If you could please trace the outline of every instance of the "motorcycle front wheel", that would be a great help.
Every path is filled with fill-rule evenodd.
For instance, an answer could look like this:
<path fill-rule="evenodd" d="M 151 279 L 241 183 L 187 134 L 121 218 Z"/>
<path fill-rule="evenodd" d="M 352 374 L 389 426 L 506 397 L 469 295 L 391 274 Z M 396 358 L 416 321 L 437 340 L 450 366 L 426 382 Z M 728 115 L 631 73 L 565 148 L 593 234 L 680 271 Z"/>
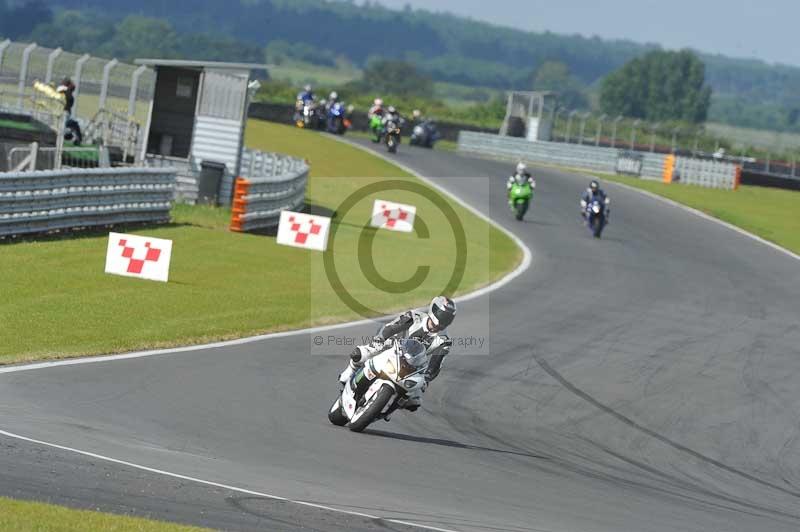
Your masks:
<path fill-rule="evenodd" d="M 328 418 L 331 423 L 337 426 L 342 426 L 346 425 L 348 420 L 343 411 L 341 403 L 341 399 L 342 398 L 338 397 L 331 407 L 329 411 Z"/>
<path fill-rule="evenodd" d="M 356 410 L 355 414 L 349 425 L 349 429 L 354 432 L 362 432 L 370 424 L 378 418 L 394 394 L 394 391 L 388 383 L 381 386 L 381 387 L 364 406 Z"/>
<path fill-rule="evenodd" d="M 527 206 L 526 202 L 522 201 L 518 201 L 515 205 L 515 216 L 518 221 L 522 221 L 525 214 L 527 210 Z"/>

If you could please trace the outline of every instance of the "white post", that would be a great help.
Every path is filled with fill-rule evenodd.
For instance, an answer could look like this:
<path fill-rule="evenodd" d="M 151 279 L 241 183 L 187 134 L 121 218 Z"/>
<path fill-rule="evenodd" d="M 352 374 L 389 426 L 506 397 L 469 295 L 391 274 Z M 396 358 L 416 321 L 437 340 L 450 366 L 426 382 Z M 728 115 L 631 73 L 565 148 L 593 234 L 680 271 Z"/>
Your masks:
<path fill-rule="evenodd" d="M 656 140 L 656 135 L 658 130 L 660 126 L 660 122 L 652 125 L 651 133 L 651 137 L 650 152 L 653 153 L 654 151 Z"/>
<path fill-rule="evenodd" d="M 0 42 L 0 73 L 2 72 L 2 68 L 3 60 L 6 49 L 10 46 L 11 42 L 11 41 L 7 39 L 4 41 Z"/>
<path fill-rule="evenodd" d="M 76 60 L 74 75 L 72 80 L 76 88 L 73 94 L 75 98 L 74 106 L 72 112 L 73 118 L 77 117 L 78 100 L 77 97 L 79 93 L 80 89 L 80 84 L 82 72 L 85 63 L 89 60 L 91 56 L 89 54 L 85 54 Z"/>
<path fill-rule="evenodd" d="M 56 143 L 56 147 L 54 155 L 54 164 L 53 168 L 56 170 L 60 170 L 62 166 L 62 162 L 64 147 L 64 138 L 66 126 L 65 121 L 65 117 L 63 113 L 59 113 L 57 116 L 59 117 L 57 130 Z"/>
<path fill-rule="evenodd" d="M 602 128 L 603 122 L 607 119 L 607 115 L 606 114 L 602 114 L 598 119 L 598 123 L 597 128 L 595 144 L 596 147 L 599 147 L 600 143 L 600 140 L 602 132 Z"/>
<path fill-rule="evenodd" d="M 611 143 L 613 148 L 616 148 L 616 142 L 618 125 L 620 121 L 624 118 L 622 115 L 619 115 L 613 122 L 612 139 Z"/>
<path fill-rule="evenodd" d="M 103 76 L 99 104 L 99 109 L 101 110 L 105 109 L 106 97 L 107 99 L 108 86 L 110 82 L 110 74 L 112 69 L 118 64 L 118 60 L 115 58 L 105 64 L 103 71 Z"/>
<path fill-rule="evenodd" d="M 637 119 L 638 120 L 635 120 L 632 126 L 632 131 L 630 145 L 630 150 L 634 151 L 635 147 L 635 144 L 637 129 L 640 124 L 641 124 L 641 120 Z"/>
<path fill-rule="evenodd" d="M 52 51 L 48 56 L 48 60 L 45 80 L 45 84 L 49 84 L 52 80 L 53 69 L 55 61 L 62 52 L 62 48 L 59 47 Z"/>
<path fill-rule="evenodd" d="M 38 45 L 35 43 L 30 43 L 23 51 L 22 59 L 19 78 L 18 91 L 18 107 L 22 108 L 23 105 L 24 93 L 30 56 L 33 51 Z"/>
<path fill-rule="evenodd" d="M 568 118 L 566 134 L 566 143 L 570 143 L 571 133 L 571 129 L 573 117 L 578 113 L 575 109 L 568 114 Z"/>
<path fill-rule="evenodd" d="M 29 160 L 28 171 L 35 171 L 36 169 L 38 154 L 38 146 L 39 148 L 38 142 L 33 142 L 30 146 L 30 151 Z"/>
<path fill-rule="evenodd" d="M 586 123 L 591 114 L 592 113 L 588 112 L 583 115 L 582 116 L 582 120 L 580 129 L 580 133 L 579 144 L 583 145 L 585 130 Z"/>
<path fill-rule="evenodd" d="M 128 114 L 131 118 L 135 115 L 137 95 L 139 80 L 142 74 L 146 71 L 147 67 L 144 65 L 142 65 L 133 72 L 131 80 L 131 87 L 129 96 L 128 109 Z"/>

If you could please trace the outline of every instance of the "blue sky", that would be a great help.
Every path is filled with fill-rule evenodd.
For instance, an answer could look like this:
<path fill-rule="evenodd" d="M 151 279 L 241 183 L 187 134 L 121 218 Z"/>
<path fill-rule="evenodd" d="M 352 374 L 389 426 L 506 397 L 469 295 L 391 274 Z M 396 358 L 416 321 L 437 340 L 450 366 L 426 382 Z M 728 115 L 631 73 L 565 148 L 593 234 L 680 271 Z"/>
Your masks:
<path fill-rule="evenodd" d="M 587 0 L 376 0 L 387 7 L 402 8 L 405 4 L 434 11 L 447 11 L 494 23 L 535 31 L 548 31 L 567 34 L 597 35 L 608 38 L 624 38 L 639 42 L 654 42 L 668 48 L 690 47 L 706 52 L 778 62 L 800 66 L 800 46 L 797 42 L 797 29 L 800 22 L 800 0 Z"/>

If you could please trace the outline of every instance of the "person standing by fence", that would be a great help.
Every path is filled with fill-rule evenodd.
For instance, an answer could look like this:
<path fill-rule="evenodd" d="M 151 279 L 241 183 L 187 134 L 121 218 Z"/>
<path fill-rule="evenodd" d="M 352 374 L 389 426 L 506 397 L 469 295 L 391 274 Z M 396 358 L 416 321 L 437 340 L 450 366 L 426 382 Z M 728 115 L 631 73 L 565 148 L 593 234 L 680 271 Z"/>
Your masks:
<path fill-rule="evenodd" d="M 64 109 L 65 115 L 65 125 L 66 129 L 65 134 L 65 138 L 72 140 L 74 145 L 79 146 L 82 141 L 82 135 L 79 123 L 72 117 L 72 112 L 75 102 L 75 98 L 74 94 L 76 87 L 70 78 L 68 77 L 63 79 L 57 90 L 59 93 L 63 93 L 65 98 Z"/>

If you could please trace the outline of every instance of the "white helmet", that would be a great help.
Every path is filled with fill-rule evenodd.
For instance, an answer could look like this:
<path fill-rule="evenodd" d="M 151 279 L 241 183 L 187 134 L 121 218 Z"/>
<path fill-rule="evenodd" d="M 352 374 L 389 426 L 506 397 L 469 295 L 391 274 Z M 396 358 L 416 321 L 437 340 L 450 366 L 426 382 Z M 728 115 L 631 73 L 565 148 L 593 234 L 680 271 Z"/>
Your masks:
<path fill-rule="evenodd" d="M 428 312 L 428 318 L 433 329 L 440 331 L 444 329 L 452 323 L 456 314 L 456 305 L 453 300 L 445 296 L 436 296 L 431 302 Z"/>
<path fill-rule="evenodd" d="M 338 99 L 338 94 L 336 91 L 332 91 L 329 96 L 329 100 L 334 100 L 334 101 Z"/>
<path fill-rule="evenodd" d="M 521 175 L 522 174 L 527 171 L 527 167 L 525 163 L 523 162 L 519 162 L 516 167 L 516 173 Z"/>
<path fill-rule="evenodd" d="M 313 91 L 312 90 L 312 86 L 309 84 L 308 84 L 304 86 L 304 91 L 309 92 Z"/>
<path fill-rule="evenodd" d="M 374 101 L 374 105 L 379 107 L 383 105 L 383 100 L 380 98 L 376 98 Z"/>

